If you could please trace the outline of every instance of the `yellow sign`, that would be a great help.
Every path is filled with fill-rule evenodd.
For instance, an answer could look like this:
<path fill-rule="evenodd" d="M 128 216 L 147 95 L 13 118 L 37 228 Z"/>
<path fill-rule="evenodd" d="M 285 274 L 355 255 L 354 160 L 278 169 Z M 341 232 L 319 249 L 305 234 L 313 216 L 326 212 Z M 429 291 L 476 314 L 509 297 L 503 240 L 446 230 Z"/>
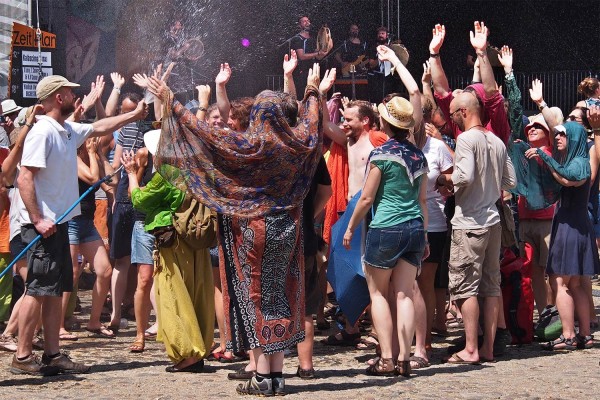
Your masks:
<path fill-rule="evenodd" d="M 12 46 L 33 47 L 38 47 L 38 38 L 35 29 L 29 27 L 13 21 L 12 40 Z M 56 49 L 56 35 L 54 34 L 42 31 L 41 34 L 41 47 L 45 48 Z"/>

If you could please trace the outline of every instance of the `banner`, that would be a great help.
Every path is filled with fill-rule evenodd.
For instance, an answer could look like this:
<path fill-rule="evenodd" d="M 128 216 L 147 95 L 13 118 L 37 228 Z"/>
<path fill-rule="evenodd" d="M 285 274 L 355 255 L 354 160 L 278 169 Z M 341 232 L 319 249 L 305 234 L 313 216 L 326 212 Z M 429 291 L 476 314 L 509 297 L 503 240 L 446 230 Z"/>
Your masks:
<path fill-rule="evenodd" d="M 56 50 L 56 35 L 42 31 L 40 36 L 41 50 L 38 47 L 38 37 L 36 30 L 20 23 L 14 22 L 12 32 L 9 77 L 9 97 L 21 106 L 27 106 L 35 103 L 37 98 L 35 91 L 37 83 L 44 77 L 53 74 L 53 55 Z"/>

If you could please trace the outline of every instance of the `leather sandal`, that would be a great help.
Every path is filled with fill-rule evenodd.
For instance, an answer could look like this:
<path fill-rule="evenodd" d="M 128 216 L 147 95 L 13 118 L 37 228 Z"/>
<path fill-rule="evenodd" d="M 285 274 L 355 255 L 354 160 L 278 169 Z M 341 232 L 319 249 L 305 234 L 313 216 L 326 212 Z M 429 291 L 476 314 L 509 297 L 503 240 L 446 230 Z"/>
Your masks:
<path fill-rule="evenodd" d="M 131 353 L 141 353 L 143 352 L 145 348 L 145 344 L 144 340 L 136 339 L 133 343 L 129 348 Z"/>
<path fill-rule="evenodd" d="M 378 358 L 374 364 L 369 366 L 366 370 L 366 375 L 377 376 L 392 376 L 396 375 L 396 370 L 394 366 L 393 358 Z"/>

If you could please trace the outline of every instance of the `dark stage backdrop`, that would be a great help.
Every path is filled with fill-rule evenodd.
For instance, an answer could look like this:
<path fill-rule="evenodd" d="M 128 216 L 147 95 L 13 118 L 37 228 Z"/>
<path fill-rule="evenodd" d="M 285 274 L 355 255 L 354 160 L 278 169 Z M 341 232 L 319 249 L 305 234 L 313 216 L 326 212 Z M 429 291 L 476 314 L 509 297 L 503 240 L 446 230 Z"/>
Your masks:
<path fill-rule="evenodd" d="M 68 77 L 88 86 L 97 74 L 103 74 L 110 81 L 108 73 L 117 71 L 129 77 L 135 72 L 148 72 L 152 63 L 164 57 L 165 35 L 171 21 L 176 18 L 183 20 L 187 37 L 197 37 L 204 44 L 204 55 L 191 65 L 194 84 L 213 82 L 220 62 L 230 62 L 234 72 L 229 88 L 231 98 L 246 95 L 254 95 L 266 86 L 265 75 L 281 73 L 281 60 L 288 45 L 278 46 L 297 32 L 296 21 L 300 15 L 307 14 L 313 23 L 314 33 L 325 23 L 331 28 L 336 48 L 344 38 L 349 24 L 356 21 L 360 24 L 362 38 L 371 41 L 380 22 L 383 8 L 385 21 L 388 0 L 319 0 L 302 2 L 282 0 L 164 0 L 160 2 L 145 0 L 110 0 L 106 1 L 68 0 L 67 5 L 67 32 L 60 33 L 67 35 L 66 67 Z M 600 67 L 598 16 L 600 12 L 600 1 L 458 1 L 400 1 L 400 23 L 397 29 L 394 16 L 394 27 L 410 53 L 409 67 L 418 81 L 422 71 L 422 63 L 428 56 L 428 46 L 433 25 L 438 22 L 446 24 L 447 38 L 442 51 L 442 61 L 449 75 L 465 71 L 467 54 L 472 53 L 468 36 L 474 20 L 484 20 L 491 30 L 490 43 L 498 47 L 508 43 L 515 50 L 515 69 L 520 71 L 579 70 L 599 71 Z M 396 1 L 388 1 L 391 6 L 396 7 Z"/>

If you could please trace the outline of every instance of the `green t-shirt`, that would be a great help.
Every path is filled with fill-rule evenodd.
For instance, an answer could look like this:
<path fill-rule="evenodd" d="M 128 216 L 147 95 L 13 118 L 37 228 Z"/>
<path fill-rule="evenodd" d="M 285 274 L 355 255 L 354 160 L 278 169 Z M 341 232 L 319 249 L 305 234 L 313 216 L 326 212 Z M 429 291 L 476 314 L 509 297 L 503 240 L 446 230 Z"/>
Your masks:
<path fill-rule="evenodd" d="M 412 185 L 409 179 L 405 167 L 396 162 L 387 160 L 374 160 L 370 162 L 381 170 L 381 179 L 373 206 L 374 210 L 374 216 L 369 226 L 372 228 L 382 228 L 394 226 L 407 221 L 417 218 L 423 218 L 419 200 L 419 192 L 422 175 L 416 178 Z"/>
<path fill-rule="evenodd" d="M 135 188 L 131 193 L 131 198 L 134 208 L 146 213 L 145 226 L 145 230 L 149 232 L 157 228 L 168 226 L 172 224 L 172 213 L 176 211 L 183 201 L 185 196 L 184 192 L 174 187 L 162 177 L 159 173 L 155 173 L 149 183 L 143 188 Z"/>

